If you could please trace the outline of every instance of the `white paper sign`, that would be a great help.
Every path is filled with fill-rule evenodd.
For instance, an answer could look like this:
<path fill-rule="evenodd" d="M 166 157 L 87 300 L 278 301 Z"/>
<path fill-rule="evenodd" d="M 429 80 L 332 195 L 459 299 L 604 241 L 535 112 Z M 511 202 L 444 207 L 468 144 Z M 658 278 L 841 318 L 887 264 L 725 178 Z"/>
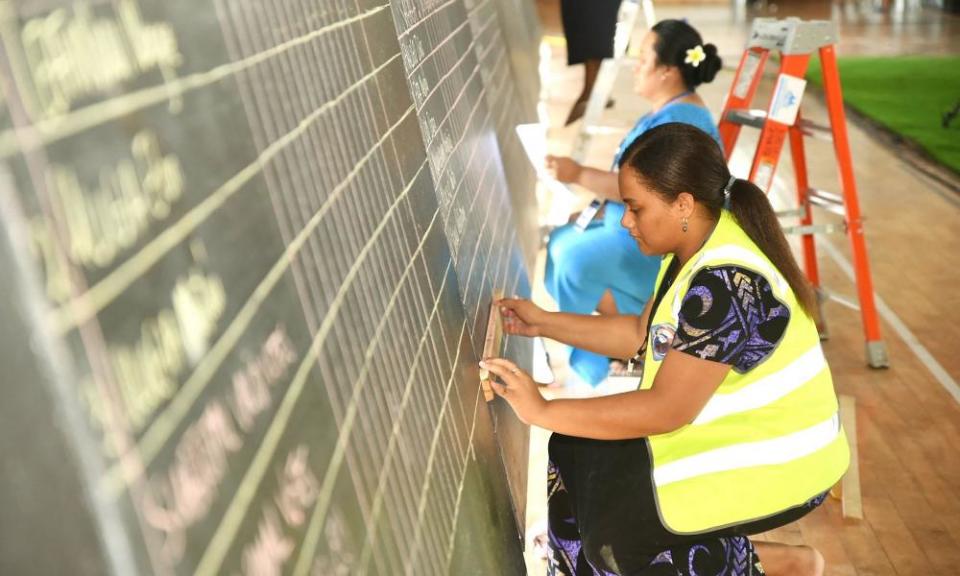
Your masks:
<path fill-rule="evenodd" d="M 546 167 L 547 146 L 546 141 L 546 126 L 539 123 L 517 125 L 515 129 L 526 154 L 537 175 L 538 179 L 554 193 L 573 195 L 572 191 L 564 184 L 556 180 L 549 172 Z"/>
<path fill-rule="evenodd" d="M 769 119 L 787 125 L 793 125 L 798 114 L 806 84 L 804 79 L 782 74 L 780 74 L 770 107 Z"/>

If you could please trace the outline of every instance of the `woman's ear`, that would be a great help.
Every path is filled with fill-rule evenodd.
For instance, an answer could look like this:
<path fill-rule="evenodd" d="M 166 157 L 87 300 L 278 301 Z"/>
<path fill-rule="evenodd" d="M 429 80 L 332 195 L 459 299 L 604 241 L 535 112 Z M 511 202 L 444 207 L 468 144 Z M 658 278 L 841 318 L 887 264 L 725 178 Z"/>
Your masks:
<path fill-rule="evenodd" d="M 693 195 L 688 192 L 682 192 L 678 194 L 674 203 L 674 207 L 679 217 L 684 218 L 691 218 L 694 212 L 695 202 Z"/>

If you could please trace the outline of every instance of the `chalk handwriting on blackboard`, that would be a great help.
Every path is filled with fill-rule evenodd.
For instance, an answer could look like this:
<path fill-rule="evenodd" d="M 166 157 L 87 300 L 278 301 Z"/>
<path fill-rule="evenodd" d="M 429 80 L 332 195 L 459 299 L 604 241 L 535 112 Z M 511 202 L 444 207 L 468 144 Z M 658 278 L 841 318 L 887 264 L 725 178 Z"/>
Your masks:
<path fill-rule="evenodd" d="M 148 495 L 143 506 L 147 522 L 165 535 L 164 554 L 174 565 L 182 559 L 187 529 L 205 517 L 219 493 L 219 487 L 229 470 L 229 457 L 243 447 L 246 437 L 255 419 L 264 414 L 271 404 L 270 390 L 278 384 L 296 359 L 296 354 L 283 327 L 279 325 L 268 338 L 257 358 L 249 362 L 233 378 L 234 388 L 227 397 L 215 398 L 207 403 L 199 420 L 190 425 L 177 444 L 172 463 L 165 471 L 149 476 L 154 495 Z M 238 401 L 238 382 L 244 398 Z M 251 404 L 251 396 L 259 397 L 260 401 Z"/>
<path fill-rule="evenodd" d="M 108 344 L 107 357 L 115 375 L 125 413 L 134 432 L 140 432 L 155 413 L 177 390 L 181 374 L 188 365 L 195 364 L 207 350 L 225 308 L 226 294 L 222 280 L 215 274 L 203 272 L 198 266 L 177 279 L 171 294 L 172 305 L 161 310 L 157 315 L 145 319 L 140 323 L 139 338 L 132 344 Z M 104 430 L 106 416 L 94 382 L 89 377 L 81 386 L 81 394 L 86 400 L 91 419 L 97 429 Z"/>
<path fill-rule="evenodd" d="M 36 110 L 30 110 L 35 119 L 52 117 L 70 111 L 78 100 L 114 89 L 136 76 L 155 69 L 160 71 L 167 82 L 175 78 L 175 71 L 183 62 L 172 26 L 165 23 L 150 24 L 143 21 L 138 4 L 133 0 L 119 0 L 110 16 L 95 15 L 93 7 L 84 2 L 75 4 L 72 10 L 57 9 L 44 16 L 28 20 L 22 28 L 21 38 L 36 97 Z M 174 112 L 182 105 L 178 98 L 170 102 Z"/>
<path fill-rule="evenodd" d="M 300 529 L 307 519 L 307 512 L 316 500 L 320 483 L 309 467 L 309 447 L 302 443 L 288 455 L 283 469 L 278 472 L 278 485 L 272 504 L 263 505 L 263 515 L 258 525 L 256 541 L 245 547 L 242 557 L 242 567 L 244 575 L 255 576 L 278 576 L 283 573 L 284 565 L 294 551 L 294 541 L 286 532 L 290 529 Z"/>
<path fill-rule="evenodd" d="M 321 553 L 316 558 L 311 569 L 311 576 L 348 576 L 354 573 L 354 569 L 357 561 L 355 555 L 351 552 L 353 545 L 346 530 L 341 512 L 334 510 L 329 513 L 324 529 L 324 537 L 329 551 L 325 554 Z"/>
<path fill-rule="evenodd" d="M 137 133 L 131 141 L 129 156 L 112 165 L 102 166 L 92 181 L 82 181 L 76 170 L 70 166 L 54 164 L 48 169 L 47 180 L 52 202 L 56 203 L 64 220 L 60 240 L 69 261 L 88 269 L 101 269 L 114 263 L 119 255 L 142 239 L 153 223 L 163 221 L 170 214 L 171 208 L 183 195 L 184 179 L 177 155 L 163 153 L 155 132 L 144 130 Z M 54 303 L 63 303 L 70 296 L 70 285 L 66 270 L 57 254 L 49 220 L 38 215 L 31 223 L 34 253 L 41 261 L 46 279 L 47 295 Z"/>

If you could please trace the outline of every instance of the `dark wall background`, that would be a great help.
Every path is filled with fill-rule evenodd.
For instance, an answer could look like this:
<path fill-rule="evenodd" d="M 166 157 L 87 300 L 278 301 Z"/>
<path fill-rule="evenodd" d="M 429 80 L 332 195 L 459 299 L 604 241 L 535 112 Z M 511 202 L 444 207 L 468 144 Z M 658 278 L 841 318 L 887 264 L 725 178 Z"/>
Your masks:
<path fill-rule="evenodd" d="M 98 0 L 86 2 L 30 0 L 0 5 L 0 225 L 0 359 L 3 400 L 0 406 L 0 574 L 520 574 L 527 432 L 500 401 L 487 406 L 479 393 L 477 368 L 490 300 L 496 292 L 525 294 L 537 239 L 533 179 L 512 126 L 535 120 L 537 24 L 530 5 L 521 0 L 398 1 Z M 526 366 L 532 354 L 528 340 L 507 339 L 504 352 Z"/>

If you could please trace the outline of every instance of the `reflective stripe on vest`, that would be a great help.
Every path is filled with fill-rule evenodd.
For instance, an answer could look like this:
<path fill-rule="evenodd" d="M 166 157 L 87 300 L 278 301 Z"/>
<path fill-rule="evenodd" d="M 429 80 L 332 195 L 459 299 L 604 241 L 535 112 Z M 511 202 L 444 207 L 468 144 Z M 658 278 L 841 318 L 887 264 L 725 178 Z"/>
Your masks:
<path fill-rule="evenodd" d="M 713 450 L 685 458 L 657 467 L 654 471 L 654 481 L 657 487 L 662 487 L 675 482 L 701 475 L 749 467 L 785 463 L 811 454 L 825 447 L 835 440 L 841 432 L 838 413 L 820 423 L 800 431 L 773 439 L 755 442 L 747 442 Z"/>
<path fill-rule="evenodd" d="M 821 346 L 817 344 L 784 368 L 757 380 L 734 392 L 726 394 L 715 394 L 709 401 L 694 421 L 692 425 L 703 425 L 729 415 L 744 412 L 770 404 L 800 388 L 827 367 Z"/>

